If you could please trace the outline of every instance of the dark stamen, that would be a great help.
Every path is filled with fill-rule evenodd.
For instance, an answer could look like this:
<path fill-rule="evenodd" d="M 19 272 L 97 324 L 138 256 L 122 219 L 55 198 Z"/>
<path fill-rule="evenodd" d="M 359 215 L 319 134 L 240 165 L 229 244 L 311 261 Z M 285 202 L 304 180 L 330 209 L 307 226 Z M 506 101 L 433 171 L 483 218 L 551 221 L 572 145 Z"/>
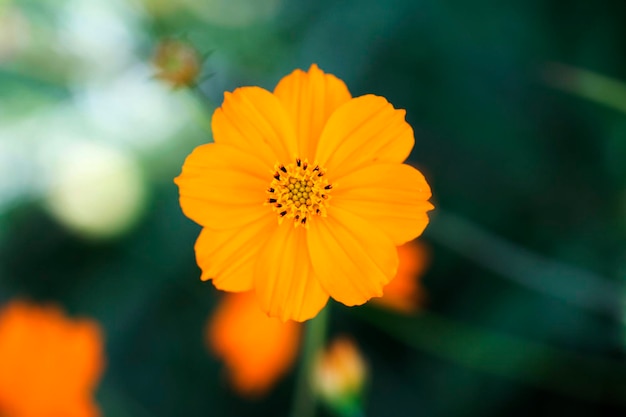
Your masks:
<path fill-rule="evenodd" d="M 277 201 L 276 199 L 272 198 L 271 198 L 267 201 L 270 203 L 276 203 Z"/>
<path fill-rule="evenodd" d="M 301 224 L 304 224 L 302 225 L 306 224 L 306 222 L 307 218 L 305 217 L 301 220 Z"/>
<path fill-rule="evenodd" d="M 276 173 L 274 176 L 274 177 L 276 180 L 280 180 L 280 176 L 279 173 Z"/>
<path fill-rule="evenodd" d="M 328 190 L 332 189 L 332 185 L 328 184 L 330 185 L 325 186 L 325 189 Z"/>
<path fill-rule="evenodd" d="M 281 217 L 284 217 L 287 213 L 287 211 L 282 211 L 284 212 L 279 213 Z"/>
<path fill-rule="evenodd" d="M 280 170 L 284 172 L 285 173 L 287 173 L 287 171 L 285 167 L 281 165 L 280 168 Z"/>
<path fill-rule="evenodd" d="M 268 192 L 272 193 L 275 192 L 275 189 L 270 187 L 268 190 Z"/>
<path fill-rule="evenodd" d="M 298 167 L 302 166 L 301 165 L 301 161 L 298 157 L 296 160 L 296 162 Z"/>
<path fill-rule="evenodd" d="M 305 161 L 303 165 L 303 170 L 306 170 L 308 166 L 308 163 Z"/>

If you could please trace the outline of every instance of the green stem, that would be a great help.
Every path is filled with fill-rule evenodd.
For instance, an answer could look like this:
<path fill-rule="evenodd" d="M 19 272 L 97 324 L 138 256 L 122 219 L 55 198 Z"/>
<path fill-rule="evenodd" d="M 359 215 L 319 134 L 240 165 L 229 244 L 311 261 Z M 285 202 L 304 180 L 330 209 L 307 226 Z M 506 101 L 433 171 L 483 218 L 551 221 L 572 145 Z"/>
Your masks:
<path fill-rule="evenodd" d="M 560 299 L 574 305 L 614 318 L 621 319 L 624 309 L 623 290 L 621 285 L 589 271 L 547 258 L 512 243 L 460 217 L 439 208 L 426 233 L 428 237 L 493 272 L 534 290 Z"/>
<path fill-rule="evenodd" d="M 195 97 L 196 101 L 201 103 L 201 107 L 193 105 L 193 108 L 191 108 L 191 112 L 194 116 L 198 122 L 201 127 L 206 131 L 210 133 L 212 132 L 211 123 L 211 119 L 215 106 L 211 103 L 209 99 L 199 87 L 196 83 L 195 85 L 189 86 L 188 91 Z"/>
<path fill-rule="evenodd" d="M 303 349 L 301 355 L 300 365 L 291 412 L 291 417 L 314 417 L 315 411 L 316 399 L 311 385 L 316 356 L 323 347 L 325 342 L 329 305 L 319 313 L 317 317 L 308 322 L 305 327 L 305 336 Z"/>
<path fill-rule="evenodd" d="M 620 80 L 605 76 L 599 73 L 571 66 L 555 63 L 550 63 L 545 66 L 544 78 L 547 83 L 553 87 L 560 89 L 601 104 L 618 111 L 626 113 L 626 83 Z"/>
<path fill-rule="evenodd" d="M 466 367 L 572 397 L 594 402 L 605 402 L 626 408 L 626 367 L 622 362 L 597 355 L 587 355 L 555 347 L 545 343 L 489 330 L 460 322 L 426 311 L 415 317 L 402 316 L 381 310 L 365 309 L 354 310 L 355 315 L 375 326 L 397 340 L 415 348 Z"/>

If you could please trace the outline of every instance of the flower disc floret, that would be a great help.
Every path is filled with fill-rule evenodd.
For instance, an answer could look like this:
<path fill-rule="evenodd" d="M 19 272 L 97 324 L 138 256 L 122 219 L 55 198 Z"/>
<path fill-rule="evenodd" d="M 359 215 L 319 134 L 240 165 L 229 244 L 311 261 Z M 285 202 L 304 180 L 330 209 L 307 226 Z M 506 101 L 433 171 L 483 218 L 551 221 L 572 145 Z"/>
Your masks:
<path fill-rule="evenodd" d="M 297 158 L 295 163 L 285 165 L 276 163 L 273 179 L 267 191 L 268 195 L 267 202 L 278 215 L 279 224 L 285 219 L 292 219 L 296 227 L 301 225 L 307 227 L 309 219 L 314 216 L 326 217 L 330 192 L 333 187 L 325 177 L 325 170 L 317 164 L 310 165 L 307 160 Z"/>

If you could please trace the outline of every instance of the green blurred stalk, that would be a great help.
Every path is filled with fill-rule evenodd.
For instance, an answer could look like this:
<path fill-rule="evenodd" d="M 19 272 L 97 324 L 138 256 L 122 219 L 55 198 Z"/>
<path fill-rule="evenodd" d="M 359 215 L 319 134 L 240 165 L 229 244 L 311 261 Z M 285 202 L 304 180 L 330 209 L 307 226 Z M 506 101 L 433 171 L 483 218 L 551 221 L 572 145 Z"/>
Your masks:
<path fill-rule="evenodd" d="M 396 339 L 410 346 L 469 368 L 577 398 L 598 402 L 606 402 L 626 407 L 626 367 L 624 363 L 603 358 L 579 354 L 522 338 L 490 331 L 449 319 L 432 313 L 424 312 L 415 317 L 402 316 L 376 308 L 354 309 L 355 314 Z"/>
<path fill-rule="evenodd" d="M 546 65 L 544 72 L 544 80 L 551 86 L 582 97 L 626 114 L 626 83 L 591 71 L 557 63 L 550 63 Z"/>
<path fill-rule="evenodd" d="M 202 106 L 189 105 L 190 114 L 193 114 L 196 121 L 207 133 L 212 134 L 212 127 L 211 125 L 212 115 L 216 107 L 213 104 L 196 83 L 195 85 L 189 87 L 187 91 L 195 98 L 195 102 L 200 102 Z"/>
<path fill-rule="evenodd" d="M 306 323 L 304 344 L 300 359 L 300 363 L 292 407 L 291 413 L 291 417 L 315 417 L 316 397 L 312 387 L 312 376 L 314 369 L 316 357 L 325 344 L 327 324 L 330 306 L 325 306 L 315 318 Z"/>
<path fill-rule="evenodd" d="M 117 387 L 110 383 L 103 382 L 98 390 L 98 399 L 103 409 L 103 415 L 119 417 L 155 417 L 139 403 Z"/>
<path fill-rule="evenodd" d="M 583 269 L 547 258 L 512 243 L 459 216 L 438 208 L 426 232 L 428 237 L 483 267 L 533 290 L 562 300 L 575 306 L 599 313 L 619 321 L 623 320 L 625 290 L 623 285 Z"/>

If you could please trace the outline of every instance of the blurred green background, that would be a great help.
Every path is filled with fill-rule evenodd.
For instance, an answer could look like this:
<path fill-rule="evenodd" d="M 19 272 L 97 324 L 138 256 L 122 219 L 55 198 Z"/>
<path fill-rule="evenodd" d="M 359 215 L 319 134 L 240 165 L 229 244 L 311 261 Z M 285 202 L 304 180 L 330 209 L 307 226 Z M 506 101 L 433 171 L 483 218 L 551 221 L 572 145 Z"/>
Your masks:
<path fill-rule="evenodd" d="M 192 148 L 210 140 L 210 116 L 225 92 L 246 84 L 272 89 L 282 76 L 313 63 L 344 80 L 354 96 L 372 92 L 407 110 L 407 118 L 415 131 L 416 145 L 409 161 L 420 168 L 432 186 L 436 209 L 422 240 L 431 247 L 432 261 L 422 281 L 429 298 L 424 312 L 416 317 L 401 317 L 366 306 L 352 309 L 333 303 L 330 333 L 353 335 L 372 367 L 365 412 L 369 416 L 430 416 L 623 415 L 626 410 L 626 363 L 623 313 L 626 270 L 626 86 L 626 3 L 550 0 L 473 1 L 397 0 L 0 0 L 0 304 L 14 297 L 62 304 L 72 315 L 95 317 L 106 330 L 107 369 L 96 396 L 105 416 L 288 416 L 295 376 L 292 371 L 266 398 L 243 400 L 229 389 L 221 364 L 204 347 L 203 328 L 220 295 L 209 283 L 201 283 L 192 248 L 200 228 L 182 215 L 173 179 Z M 163 39 L 186 40 L 206 57 L 197 90 L 174 89 L 154 78 L 153 53 Z"/>

